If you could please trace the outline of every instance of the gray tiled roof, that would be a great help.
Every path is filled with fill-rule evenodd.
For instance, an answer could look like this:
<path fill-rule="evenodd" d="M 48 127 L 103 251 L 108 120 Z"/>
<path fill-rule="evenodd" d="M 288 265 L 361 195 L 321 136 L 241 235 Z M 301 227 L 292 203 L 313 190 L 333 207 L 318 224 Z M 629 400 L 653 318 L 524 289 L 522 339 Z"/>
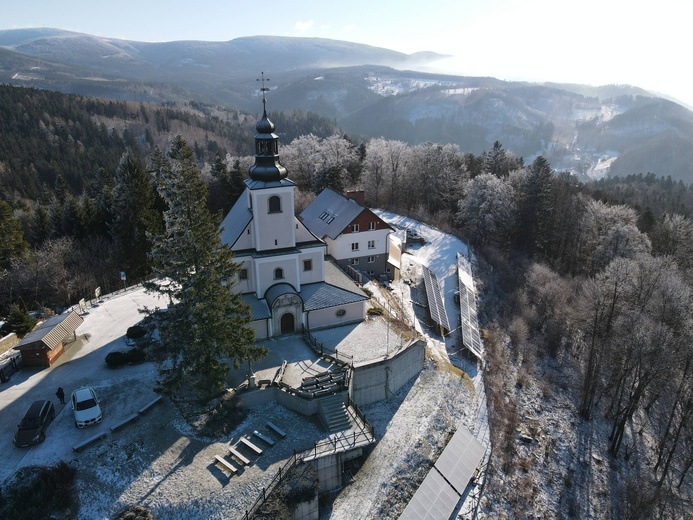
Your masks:
<path fill-rule="evenodd" d="M 250 306 L 251 310 L 252 320 L 254 321 L 271 318 L 271 314 L 266 302 L 264 299 L 258 299 L 254 293 L 246 293 L 241 295 L 241 299 Z"/>
<path fill-rule="evenodd" d="M 244 182 L 248 188 L 252 190 L 291 186 L 297 186 L 294 182 L 286 178 L 278 181 L 264 181 L 248 178 L 244 180 Z"/>
<path fill-rule="evenodd" d="M 358 302 L 369 299 L 365 294 L 361 295 L 346 290 L 329 284 L 324 282 L 318 282 L 310 284 L 303 285 L 300 294 L 304 303 L 304 311 L 310 311 Z"/>
<path fill-rule="evenodd" d="M 307 228 L 320 238 L 328 237 L 335 240 L 344 230 L 365 208 L 360 205 L 355 201 L 347 198 L 329 189 L 324 189 L 305 209 L 300 215 L 301 221 L 305 224 Z M 320 218 L 326 211 L 330 215 L 323 219 Z"/>
<path fill-rule="evenodd" d="M 222 243 L 232 247 L 238 239 L 252 219 L 252 212 L 248 209 L 245 197 L 241 195 L 224 219 L 220 225 L 221 233 L 220 237 Z"/>

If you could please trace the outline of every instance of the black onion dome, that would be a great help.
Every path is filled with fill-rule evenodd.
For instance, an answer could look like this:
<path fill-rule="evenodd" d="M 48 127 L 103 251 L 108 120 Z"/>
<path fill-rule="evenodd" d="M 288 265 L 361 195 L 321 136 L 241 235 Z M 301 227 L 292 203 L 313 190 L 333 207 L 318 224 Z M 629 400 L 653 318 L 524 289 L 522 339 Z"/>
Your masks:
<path fill-rule="evenodd" d="M 249 174 L 252 180 L 268 182 L 271 181 L 279 181 L 287 177 L 287 170 L 279 163 L 278 146 L 278 136 L 274 134 L 275 126 L 268 118 L 265 110 L 263 108 L 263 116 L 256 126 L 255 145 L 255 163 L 249 170 Z"/>

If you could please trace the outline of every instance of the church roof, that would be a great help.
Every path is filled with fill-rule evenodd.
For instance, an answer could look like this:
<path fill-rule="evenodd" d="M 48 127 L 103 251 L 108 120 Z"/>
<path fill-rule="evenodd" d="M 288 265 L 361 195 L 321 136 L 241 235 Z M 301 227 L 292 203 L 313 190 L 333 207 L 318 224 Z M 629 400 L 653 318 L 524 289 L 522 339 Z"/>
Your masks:
<path fill-rule="evenodd" d="M 243 181 L 249 189 L 252 190 L 272 188 L 279 187 L 288 187 L 297 186 L 294 182 L 288 179 L 274 180 L 267 181 L 261 180 L 257 180 L 252 178 L 248 178 Z"/>
<path fill-rule="evenodd" d="M 258 299 L 254 293 L 246 293 L 241 295 L 241 299 L 247 304 L 249 305 L 251 309 L 252 321 L 267 319 L 271 317 L 271 313 L 267 304 L 266 300 L 262 299 Z"/>
<path fill-rule="evenodd" d="M 296 290 L 291 284 L 287 283 L 278 283 L 270 287 L 269 287 L 265 293 L 265 299 L 267 303 L 270 308 L 273 306 L 275 301 L 280 297 L 286 294 L 297 294 Z"/>
<path fill-rule="evenodd" d="M 339 306 L 367 300 L 368 296 L 364 294 L 360 295 L 356 293 L 329 284 L 325 282 L 316 282 L 318 283 L 307 284 L 302 286 L 300 294 L 304 303 L 304 311 L 310 311 Z"/>
<path fill-rule="evenodd" d="M 220 225 L 221 230 L 221 242 L 232 247 L 252 220 L 252 213 L 247 206 L 247 202 L 244 196 L 240 196 L 237 200 L 229 212 Z"/>
<path fill-rule="evenodd" d="M 352 221 L 366 209 L 355 201 L 333 191 L 329 189 L 324 189 L 304 210 L 299 217 L 304 224 L 314 233 L 321 238 L 328 237 L 335 240 Z"/>

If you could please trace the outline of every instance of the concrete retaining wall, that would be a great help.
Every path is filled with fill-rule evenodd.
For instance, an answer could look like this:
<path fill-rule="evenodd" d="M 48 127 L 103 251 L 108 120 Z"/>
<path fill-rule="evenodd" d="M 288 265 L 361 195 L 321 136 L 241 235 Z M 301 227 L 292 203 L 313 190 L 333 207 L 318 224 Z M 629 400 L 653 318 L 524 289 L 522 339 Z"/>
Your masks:
<path fill-rule="evenodd" d="M 352 400 L 360 407 L 389 397 L 396 392 L 423 369 L 425 356 L 425 342 L 417 341 L 399 353 L 389 358 L 359 366 L 354 366 L 352 380 Z"/>
<path fill-rule="evenodd" d="M 292 520 L 319 520 L 319 503 L 317 495 L 310 501 L 306 502 L 302 502 L 297 505 L 292 514 Z"/>

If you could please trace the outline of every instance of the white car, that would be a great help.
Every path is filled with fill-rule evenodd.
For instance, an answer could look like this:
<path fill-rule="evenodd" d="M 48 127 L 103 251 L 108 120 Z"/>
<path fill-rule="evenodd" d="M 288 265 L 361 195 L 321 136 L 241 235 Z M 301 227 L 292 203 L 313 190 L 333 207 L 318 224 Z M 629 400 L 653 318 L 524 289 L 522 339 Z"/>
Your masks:
<path fill-rule="evenodd" d="M 102 412 L 99 405 L 99 401 L 94 391 L 91 387 L 83 387 L 76 390 L 72 393 L 71 400 L 72 407 L 74 411 L 75 423 L 78 428 L 82 428 L 102 422 Z"/>

